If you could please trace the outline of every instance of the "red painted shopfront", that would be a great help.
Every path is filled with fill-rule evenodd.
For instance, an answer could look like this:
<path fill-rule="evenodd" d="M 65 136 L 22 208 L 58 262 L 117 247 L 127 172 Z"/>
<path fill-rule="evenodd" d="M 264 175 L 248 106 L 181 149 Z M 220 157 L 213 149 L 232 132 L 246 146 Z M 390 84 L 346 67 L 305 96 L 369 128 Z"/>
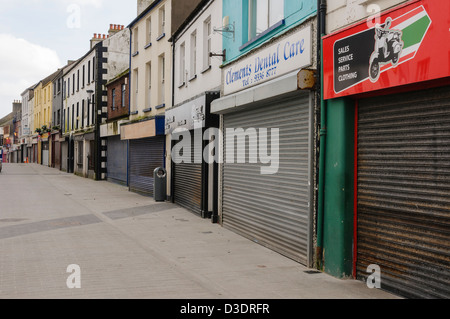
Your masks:
<path fill-rule="evenodd" d="M 344 125 L 352 126 L 353 134 L 349 134 L 343 143 L 347 149 L 354 148 L 354 171 L 348 174 L 354 179 L 353 189 L 347 198 L 352 199 L 353 205 L 354 234 L 352 242 L 354 276 L 362 280 L 369 278 L 368 268 L 373 264 L 381 269 L 381 287 L 403 296 L 417 298 L 450 298 L 450 68 L 450 0 L 417 0 L 407 2 L 367 21 L 347 27 L 323 38 L 324 98 L 327 102 L 330 122 L 336 105 L 344 103 L 349 118 L 355 118 Z M 329 123 L 328 135 L 334 138 L 332 129 L 334 125 Z"/>

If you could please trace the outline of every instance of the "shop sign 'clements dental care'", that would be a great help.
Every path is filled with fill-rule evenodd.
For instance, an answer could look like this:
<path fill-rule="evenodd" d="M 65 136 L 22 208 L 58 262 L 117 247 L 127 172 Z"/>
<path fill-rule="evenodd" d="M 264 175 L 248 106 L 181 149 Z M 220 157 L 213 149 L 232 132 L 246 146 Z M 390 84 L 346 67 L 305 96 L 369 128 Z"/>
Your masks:
<path fill-rule="evenodd" d="M 311 65 L 312 57 L 311 45 L 312 45 L 311 27 L 309 26 L 291 35 L 284 37 L 272 44 L 241 60 L 237 63 L 225 69 L 224 76 L 224 94 L 227 95 L 271 80 L 275 78 Z"/>

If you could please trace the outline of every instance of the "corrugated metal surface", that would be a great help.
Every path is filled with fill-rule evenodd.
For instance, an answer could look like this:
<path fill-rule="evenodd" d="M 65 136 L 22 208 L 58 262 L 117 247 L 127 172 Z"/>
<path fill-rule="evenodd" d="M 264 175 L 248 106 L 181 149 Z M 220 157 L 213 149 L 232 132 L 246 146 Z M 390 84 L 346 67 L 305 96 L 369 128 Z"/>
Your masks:
<path fill-rule="evenodd" d="M 184 163 L 174 164 L 173 180 L 174 184 L 173 188 L 174 192 L 174 202 L 179 205 L 199 215 L 202 213 L 202 163 L 195 163 L 195 152 L 194 131 L 190 131 L 191 141 L 191 159 L 190 163 Z M 197 158 L 203 159 L 203 150 L 199 147 L 200 154 L 197 154 Z M 179 135 L 175 134 L 174 135 L 175 140 L 180 140 Z M 176 162 L 177 154 L 173 154 L 173 158 Z"/>
<path fill-rule="evenodd" d="M 270 128 L 276 128 L 280 129 L 280 163 L 278 173 L 273 175 L 261 175 L 261 167 L 270 164 L 235 164 L 225 161 L 223 168 L 222 220 L 224 226 L 246 237 L 307 266 L 309 257 L 310 227 L 310 193 L 309 185 L 310 167 L 310 106 L 309 95 L 305 94 L 296 98 L 285 101 L 224 115 L 224 129 L 231 128 L 253 128 L 257 129 L 268 128 L 268 153 L 271 149 L 270 138 Z M 239 151 L 235 143 L 235 155 Z M 227 146 L 225 142 L 225 160 Z"/>
<path fill-rule="evenodd" d="M 420 298 L 450 298 L 450 87 L 361 100 L 359 104 L 358 163 L 358 206 L 357 277 L 366 280 L 368 265 L 375 264 L 381 267 L 381 287 L 407 297 Z"/>
<path fill-rule="evenodd" d="M 32 147 L 32 151 L 33 163 L 37 163 L 37 157 L 38 159 L 37 153 L 38 145 L 36 144 L 35 143 Z"/>
<path fill-rule="evenodd" d="M 49 143 L 47 142 L 43 143 L 42 144 L 42 165 L 45 166 L 49 166 Z"/>
<path fill-rule="evenodd" d="M 153 196 L 154 181 L 153 174 L 155 169 L 159 167 L 164 167 L 164 148 L 165 136 L 156 136 L 158 137 L 135 140 L 130 140 L 130 149 L 129 154 L 130 158 L 129 166 L 130 164 L 130 174 L 129 187 L 131 191 L 143 194 L 149 196 Z"/>
<path fill-rule="evenodd" d="M 107 141 L 107 178 L 122 183 L 127 183 L 127 165 L 128 145 L 127 141 L 122 141 L 118 135 L 113 137 L 109 137 Z"/>
<path fill-rule="evenodd" d="M 61 143 L 59 142 L 55 142 L 54 145 L 54 162 L 55 168 L 59 169 L 61 165 Z"/>

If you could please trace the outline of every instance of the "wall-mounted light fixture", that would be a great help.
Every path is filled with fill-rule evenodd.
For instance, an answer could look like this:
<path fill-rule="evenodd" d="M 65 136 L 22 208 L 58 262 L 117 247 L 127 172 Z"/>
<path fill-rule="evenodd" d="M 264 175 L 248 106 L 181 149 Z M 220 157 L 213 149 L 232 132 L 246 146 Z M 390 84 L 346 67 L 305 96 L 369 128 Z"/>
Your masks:
<path fill-rule="evenodd" d="M 223 23 L 222 27 L 218 28 L 214 28 L 213 31 L 216 33 L 223 34 L 221 35 L 229 39 L 233 39 L 234 42 L 235 40 L 235 23 L 234 21 L 231 25 L 229 21 L 229 16 L 225 16 L 223 19 Z"/>

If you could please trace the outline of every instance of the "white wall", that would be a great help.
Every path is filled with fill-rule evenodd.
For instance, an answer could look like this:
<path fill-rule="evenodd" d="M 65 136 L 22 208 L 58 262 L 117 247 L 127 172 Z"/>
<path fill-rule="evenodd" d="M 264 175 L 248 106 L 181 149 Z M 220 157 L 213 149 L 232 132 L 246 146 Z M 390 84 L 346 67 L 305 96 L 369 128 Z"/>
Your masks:
<path fill-rule="evenodd" d="M 129 59 L 130 37 L 130 31 L 127 27 L 125 29 L 115 34 L 109 38 L 103 41 L 103 46 L 107 47 L 108 51 L 103 56 L 108 59 L 108 63 L 104 64 L 104 68 L 108 71 L 104 79 L 108 82 L 113 79 L 118 75 L 122 73 L 129 68 Z"/>
<path fill-rule="evenodd" d="M 172 32 L 171 27 L 171 5 L 172 1 L 163 1 L 157 5 L 132 27 L 132 52 L 137 54 L 131 57 L 131 68 L 130 89 L 131 103 L 130 108 L 132 113 L 131 120 L 134 120 L 140 117 L 151 117 L 164 114 L 165 108 L 157 110 L 156 106 L 162 105 L 160 97 L 161 88 L 160 81 L 161 68 L 160 57 L 164 56 L 165 64 L 164 103 L 166 107 L 172 105 L 172 50 L 171 45 L 168 41 Z M 161 35 L 159 30 L 160 10 L 164 5 L 165 11 L 165 36 L 158 40 Z M 147 70 L 149 62 L 151 65 L 151 93 L 149 97 L 148 91 L 150 79 Z M 147 39 L 147 25 L 149 17 L 151 20 L 151 39 Z M 135 49 L 136 33 L 138 40 L 138 47 Z M 151 112 L 144 112 L 144 110 L 152 108 Z M 137 111 L 139 114 L 132 114 Z M 136 70 L 137 74 L 138 80 L 136 77 Z"/>
<path fill-rule="evenodd" d="M 93 50 L 71 70 L 66 74 L 64 76 L 64 80 L 68 94 L 63 97 L 64 103 L 64 110 L 66 110 L 65 124 L 66 132 L 75 131 L 76 123 L 76 113 L 77 103 L 79 103 L 79 110 L 80 114 L 78 119 L 79 121 L 79 129 L 81 129 L 82 117 L 82 101 L 85 101 L 84 127 L 86 128 L 88 117 L 90 126 L 93 126 L 92 111 L 92 105 L 88 113 L 88 101 L 89 95 L 86 91 L 91 90 L 95 91 L 95 84 L 93 74 L 93 63 L 95 55 L 95 50 Z M 74 126 L 72 129 L 72 106 L 75 106 L 74 116 L 75 114 Z M 85 66 L 85 85 L 83 88 L 83 82 L 82 78 L 83 70 L 83 66 Z M 79 90 L 77 90 L 77 84 L 78 70 L 80 74 L 80 81 Z M 90 75 L 91 81 L 88 81 L 88 70 L 89 60 L 91 68 Z M 73 75 L 75 75 L 75 92 L 73 95 Z M 68 81 L 70 78 L 70 88 L 68 85 Z"/>
<path fill-rule="evenodd" d="M 206 70 L 205 60 L 208 54 L 205 41 L 205 28 L 204 24 L 207 19 L 211 19 L 211 52 L 221 54 L 222 52 L 222 35 L 213 32 L 214 28 L 219 28 L 222 24 L 222 0 L 213 0 L 204 9 L 180 35 L 175 40 L 175 63 L 174 68 L 175 72 L 174 79 L 175 83 L 174 101 L 173 105 L 177 105 L 204 92 L 216 89 L 220 91 L 221 79 L 221 71 L 220 66 L 222 63 L 222 57 L 211 57 L 211 68 Z M 192 49 L 191 44 L 191 35 L 195 32 L 197 37 L 196 56 L 196 74 L 191 74 Z M 181 58 L 182 54 L 180 48 L 183 43 L 185 47 L 185 68 L 181 70 Z M 196 75 L 195 79 L 191 78 Z"/>

